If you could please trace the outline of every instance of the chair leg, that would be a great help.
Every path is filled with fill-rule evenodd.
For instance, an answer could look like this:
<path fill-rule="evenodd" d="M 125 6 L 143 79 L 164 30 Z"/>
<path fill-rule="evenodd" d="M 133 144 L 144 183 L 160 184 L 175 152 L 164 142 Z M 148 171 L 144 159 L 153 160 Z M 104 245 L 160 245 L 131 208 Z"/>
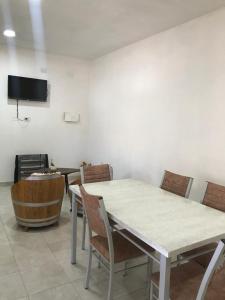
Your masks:
<path fill-rule="evenodd" d="M 86 217 L 84 213 L 83 216 L 83 224 L 82 239 L 82 250 L 85 250 L 85 245 L 86 231 Z"/>
<path fill-rule="evenodd" d="M 179 260 L 181 260 L 181 256 L 179 254 L 177 257 L 177 266 L 180 266 L 181 265 L 181 261 Z"/>
<path fill-rule="evenodd" d="M 72 212 L 72 199 L 70 197 L 70 212 Z"/>
<path fill-rule="evenodd" d="M 125 260 L 124 267 L 123 277 L 126 277 L 128 274 L 127 270 L 128 264 L 127 260 L 126 262 Z"/>
<path fill-rule="evenodd" d="M 152 282 L 150 282 L 150 300 L 154 300 L 154 290 Z"/>
<path fill-rule="evenodd" d="M 86 275 L 85 288 L 86 289 L 90 288 L 89 287 L 90 276 L 92 263 L 92 247 L 90 244 L 89 248 L 88 261 L 88 266 Z"/>
<path fill-rule="evenodd" d="M 114 264 L 110 264 L 109 279 L 108 295 L 107 300 L 112 300 L 112 296 L 113 298 L 112 293 L 113 280 L 114 272 Z"/>
<path fill-rule="evenodd" d="M 99 254 L 98 261 L 98 267 L 100 270 L 101 266 L 101 256 Z"/>
<path fill-rule="evenodd" d="M 147 272 L 147 299 L 150 300 L 148 299 L 153 300 L 151 299 L 152 295 L 151 297 L 152 293 L 152 283 L 151 279 L 153 267 L 153 259 L 149 257 L 148 256 Z"/>
<path fill-rule="evenodd" d="M 159 287 L 156 285 L 151 281 L 151 289 L 150 293 L 151 297 L 150 295 L 150 300 L 159 300 L 158 297 L 159 297 L 158 293 L 159 295 Z"/>

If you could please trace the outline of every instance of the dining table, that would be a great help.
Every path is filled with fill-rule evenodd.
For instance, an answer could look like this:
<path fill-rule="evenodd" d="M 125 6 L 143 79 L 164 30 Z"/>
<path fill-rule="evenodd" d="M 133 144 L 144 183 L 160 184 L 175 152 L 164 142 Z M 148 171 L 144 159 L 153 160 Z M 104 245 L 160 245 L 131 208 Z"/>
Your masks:
<path fill-rule="evenodd" d="M 187 251 L 192 250 L 211 243 L 220 241 L 225 238 L 225 213 L 206 206 L 196 201 L 182 197 L 154 186 L 146 182 L 129 178 L 95 183 L 88 183 L 83 185 L 87 193 L 102 196 L 104 201 L 105 207 L 110 219 L 120 226 L 125 229 L 150 246 L 158 253 L 159 259 L 158 258 L 160 272 L 159 289 L 159 300 L 169 300 L 170 288 L 170 274 L 173 258 L 178 256 Z M 71 263 L 75 264 L 77 259 L 76 255 L 77 241 L 77 203 L 81 200 L 79 186 L 69 186 L 72 193 L 72 226 Z M 149 253 L 150 257 L 153 254 Z"/>

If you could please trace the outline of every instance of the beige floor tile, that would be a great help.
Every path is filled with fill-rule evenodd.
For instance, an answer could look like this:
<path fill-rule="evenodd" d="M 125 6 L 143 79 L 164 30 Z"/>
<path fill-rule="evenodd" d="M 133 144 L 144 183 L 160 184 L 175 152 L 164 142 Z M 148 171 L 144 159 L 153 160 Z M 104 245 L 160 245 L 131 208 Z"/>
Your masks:
<path fill-rule="evenodd" d="M 55 288 L 46 290 L 42 292 L 37 293 L 30 296 L 30 300 L 81 300 L 73 284 L 66 284 Z"/>
<path fill-rule="evenodd" d="M 131 292 L 127 287 L 119 283 L 115 280 L 114 279 L 113 288 L 113 297 L 116 298 L 120 297 L 125 296 L 129 293 Z M 101 281 L 97 283 L 97 285 L 102 291 L 102 293 L 106 295 L 108 290 L 108 286 L 109 280 L 107 279 L 108 280 Z"/>
<path fill-rule="evenodd" d="M 7 206 L 13 207 L 12 206 L 11 196 L 10 187 L 4 187 L 0 186 L 0 207 Z"/>
<path fill-rule="evenodd" d="M 116 300 L 145 300 L 149 299 L 147 297 L 146 289 L 140 289 L 142 290 L 138 290 L 132 293 L 125 295 L 120 296 L 122 297 L 117 297 Z"/>
<path fill-rule="evenodd" d="M 127 275 L 124 278 L 123 273 L 124 272 L 117 273 L 115 276 L 115 280 L 119 287 L 121 291 L 122 292 L 126 294 L 127 293 L 131 293 L 135 291 L 136 290 L 144 289 L 147 288 L 147 273 L 146 266 L 142 266 L 144 267 L 138 267 L 134 269 L 128 271 Z"/>
<path fill-rule="evenodd" d="M 129 297 L 126 295 L 131 294 L 137 290 L 146 290 L 147 285 L 146 282 L 146 270 L 142 267 L 138 269 L 129 270 L 127 276 L 123 277 L 123 272 L 115 274 L 114 277 L 113 291 L 113 295 L 115 299 L 119 298 L 122 300 L 124 296 Z M 108 272 L 102 268 L 100 269 L 93 269 L 91 273 L 90 289 L 91 290 L 87 291 L 83 289 L 84 282 L 84 278 L 78 280 L 74 282 L 76 289 L 77 287 L 78 292 L 82 299 L 88 300 L 93 298 L 94 299 L 105 299 L 108 289 L 108 285 L 109 279 Z"/>
<path fill-rule="evenodd" d="M 3 223 L 6 223 L 6 221 L 14 216 L 14 214 L 13 207 L 8 205 L 1 205 L 0 208 L 0 216 Z"/>
<path fill-rule="evenodd" d="M 54 263 L 50 262 L 40 267 L 32 267 L 32 269 L 29 269 L 25 271 L 21 272 L 24 283 L 27 290 L 29 294 L 32 294 L 43 291 L 43 290 L 55 287 L 67 283 L 71 281 L 67 276 L 62 267 L 56 263 Z"/>
<path fill-rule="evenodd" d="M 67 261 L 61 262 L 60 263 L 64 271 L 71 280 L 72 281 L 74 281 L 78 279 L 83 279 L 85 276 L 85 270 L 86 270 L 84 266 L 78 263 L 76 265 L 72 265 L 67 259 Z"/>
<path fill-rule="evenodd" d="M 0 279 L 0 299 L 5 300 L 13 300 L 25 297 L 26 295 L 26 291 L 23 284 L 21 277 L 19 273 L 9 274 L 11 275 L 1 276 Z"/>
<path fill-rule="evenodd" d="M 16 223 L 16 221 L 15 217 L 12 217 L 5 223 L 4 224 L 5 231 L 9 240 L 11 243 L 20 242 L 25 244 L 38 243 L 42 242 L 43 240 L 42 235 L 41 237 L 40 229 L 29 229 L 27 232 L 24 227 L 20 226 Z"/>
<path fill-rule="evenodd" d="M 57 260 L 58 262 L 64 261 L 69 259 L 70 261 L 71 249 L 71 228 L 65 228 L 59 232 L 60 236 L 56 236 L 58 232 L 52 233 L 49 232 L 49 235 L 48 246 Z M 78 256 L 79 254 L 83 260 L 85 254 L 86 257 L 86 250 L 84 253 L 83 249 L 81 252 L 81 233 L 80 235 L 81 229 L 81 225 L 79 221 L 78 234 L 78 248 L 77 246 Z"/>
<path fill-rule="evenodd" d="M 108 288 L 108 273 L 104 268 L 98 269 L 97 264 L 97 259 L 93 257 L 93 262 L 90 286 L 90 291 L 83 288 L 86 273 L 87 259 L 87 251 L 81 251 L 82 225 L 82 218 L 77 218 L 78 236 L 77 265 L 71 265 L 70 260 L 71 238 L 71 213 L 69 212 L 70 204 L 67 195 L 63 201 L 61 217 L 59 225 L 55 225 L 44 228 L 24 230 L 24 228 L 17 225 L 11 201 L 10 191 L 9 187 L 0 188 L 0 300 L 62 300 L 105 300 Z M 143 267 L 128 271 L 128 276 L 124 278 L 121 274 L 115 275 L 114 286 L 114 299 L 123 300 L 144 300 L 146 296 L 146 267 Z M 29 298 L 26 294 L 26 289 L 29 294 Z"/>
<path fill-rule="evenodd" d="M 59 225 L 52 226 L 47 228 L 41 232 L 41 234 L 45 241 L 49 244 L 57 242 L 61 242 L 72 239 L 71 238 L 71 231 L 70 226 L 67 225 L 67 226 L 60 227 L 60 222 Z"/>
<path fill-rule="evenodd" d="M 4 243 L 6 244 L 1 243 L 0 246 L 0 276 L 6 275 L 12 273 L 14 273 L 18 271 L 18 267 L 15 260 L 13 253 L 10 247 L 8 242 Z"/>
<path fill-rule="evenodd" d="M 68 239 L 63 241 L 59 241 L 51 242 L 53 243 L 48 242 L 48 246 L 53 253 L 55 253 L 66 250 L 70 250 L 71 248 L 71 239 Z"/>
<path fill-rule="evenodd" d="M 0 244 L 0 265 L 4 263 L 10 262 L 12 257 L 13 257 L 13 253 L 10 246 L 8 242 L 3 243 L 5 244 Z"/>
<path fill-rule="evenodd" d="M 14 213 L 11 209 L 9 212 L 5 213 L 1 210 L 1 207 L 0 210 L 0 218 L 3 225 L 4 225 L 13 221 L 15 222 L 15 218 Z"/>
<path fill-rule="evenodd" d="M 24 244 L 20 242 L 12 243 L 11 245 L 18 267 L 21 271 L 29 269 L 31 270 L 36 267 L 45 265 L 50 262 L 54 263 L 55 259 L 52 253 L 44 241 L 42 243 L 34 241 L 33 243 L 25 244 L 24 246 Z"/>
<path fill-rule="evenodd" d="M 11 193 L 10 195 L 9 188 L 7 192 L 1 190 L 3 189 L 0 187 L 0 215 L 5 214 L 9 214 L 13 215 L 13 207 L 11 197 Z"/>
<path fill-rule="evenodd" d="M 68 259 L 68 257 L 66 260 L 62 261 L 60 261 L 60 264 L 69 278 L 74 281 L 75 280 L 80 279 L 84 279 L 86 275 L 87 261 L 87 256 L 86 259 L 81 259 L 81 255 L 79 255 L 79 253 L 82 253 L 83 257 L 85 255 L 86 257 L 87 253 L 83 254 L 80 250 L 77 257 L 78 257 L 77 264 L 72 265 Z M 106 271 L 102 268 L 100 269 L 99 270 L 97 261 L 94 257 L 93 259 L 92 268 L 92 273 L 91 271 L 92 277 L 95 281 L 100 281 L 105 279 L 107 275 Z"/>
<path fill-rule="evenodd" d="M 90 287 L 88 290 L 84 289 L 84 281 L 80 279 L 81 280 L 76 280 L 73 284 L 76 289 L 78 293 L 78 294 L 82 300 L 105 300 L 107 295 L 107 291 L 101 288 L 101 286 L 97 285 L 95 282 L 91 281 L 90 283 Z"/>
<path fill-rule="evenodd" d="M 58 262 L 70 261 L 71 251 L 71 240 L 66 241 L 57 242 L 58 244 L 57 246 L 56 243 L 52 244 L 52 243 L 48 245 L 54 256 Z M 84 263 L 84 264 L 86 263 L 87 255 L 87 251 L 82 251 L 79 243 L 77 250 L 77 253 L 78 261 Z M 60 244 L 61 242 L 61 246 Z"/>
<path fill-rule="evenodd" d="M 19 271 L 19 269 L 17 265 L 15 260 L 12 259 L 12 261 L 8 263 L 1 264 L 0 267 L 0 276 L 3 276 L 9 274 L 14 273 Z"/>
<path fill-rule="evenodd" d="M 104 300 L 107 298 L 108 288 L 108 280 L 103 281 L 96 283 L 93 279 L 90 283 L 90 287 L 88 290 L 84 289 L 84 281 L 82 280 L 78 280 L 74 282 L 74 285 L 78 293 L 82 300 Z M 121 299 L 119 300 L 125 299 L 129 299 L 130 295 L 129 296 L 129 291 L 124 288 L 121 286 L 115 281 L 114 280 L 113 289 L 113 299 Z M 135 299 L 142 300 L 138 298 L 137 298 Z"/>
<path fill-rule="evenodd" d="M 69 259 L 70 257 L 70 249 L 63 249 L 65 250 L 54 251 L 52 252 L 54 256 L 57 261 L 58 262 L 60 263 L 65 261 L 66 260 L 71 260 Z M 63 241 L 62 242 L 63 244 Z"/>
<path fill-rule="evenodd" d="M 8 242 L 8 240 L 6 232 L 2 223 L 1 221 L 0 224 L 0 245 L 3 243 L 4 244 Z"/>

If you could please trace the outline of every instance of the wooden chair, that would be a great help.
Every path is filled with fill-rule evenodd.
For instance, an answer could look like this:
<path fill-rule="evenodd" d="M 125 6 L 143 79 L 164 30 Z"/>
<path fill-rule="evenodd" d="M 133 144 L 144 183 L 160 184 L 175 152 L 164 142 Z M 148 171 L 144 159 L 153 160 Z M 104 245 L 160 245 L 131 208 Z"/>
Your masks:
<path fill-rule="evenodd" d="M 104 265 L 109 271 L 110 276 L 109 279 L 109 284 L 107 300 L 112 300 L 112 290 L 113 276 L 115 272 L 115 264 L 127 261 L 144 255 L 144 253 L 137 247 L 125 238 L 117 231 L 113 231 L 110 225 L 109 220 L 107 215 L 102 197 L 88 194 L 82 186 L 80 186 L 80 190 L 87 220 L 89 232 L 89 258 L 86 279 L 85 284 L 85 288 L 88 289 L 89 285 L 93 251 L 96 251 L 101 258 L 101 260 Z M 153 251 L 153 249 L 145 244 L 140 242 L 143 248 L 147 251 Z M 137 238 L 130 234 L 129 235 L 130 239 L 133 239 L 137 244 Z M 152 272 L 149 268 L 149 274 Z"/>
<path fill-rule="evenodd" d="M 112 167 L 108 164 L 103 164 L 99 165 L 88 165 L 80 168 L 81 176 L 81 182 L 82 184 L 87 183 L 93 183 L 98 182 L 109 181 L 113 179 L 113 171 Z M 82 242 L 82 248 L 84 251 L 85 247 L 86 227 L 86 218 L 84 213 L 83 216 L 83 223 Z"/>
<path fill-rule="evenodd" d="M 112 167 L 108 164 L 102 164 L 100 165 L 89 165 L 82 167 L 81 168 L 81 180 L 82 184 L 85 183 L 90 183 L 99 182 L 108 181 L 112 180 L 113 176 L 113 171 Z"/>
<path fill-rule="evenodd" d="M 185 264 L 183 264 L 171 269 L 170 284 L 170 296 L 171 300 L 224 300 L 225 298 L 225 272 L 224 259 L 225 241 L 220 241 L 206 271 L 203 267 L 196 262 L 192 261 Z M 156 292 L 154 292 L 158 290 L 159 282 L 159 273 L 156 273 L 151 276 L 151 286 L 152 284 L 150 299 L 154 300 L 158 299 L 158 296 Z"/>
<path fill-rule="evenodd" d="M 70 181 L 70 185 L 79 185 L 85 183 L 89 183 L 103 181 L 107 181 L 112 180 L 113 174 L 113 170 L 111 166 L 107 164 L 98 165 L 94 165 L 88 164 L 89 165 L 85 165 L 80 168 L 81 176 L 75 180 L 71 182 Z M 70 191 L 69 190 L 69 194 L 71 206 L 71 212 L 72 210 L 72 196 Z M 82 215 L 82 207 L 78 202 L 78 210 Z"/>
<path fill-rule="evenodd" d="M 40 227 L 49 225 L 58 222 L 60 216 L 61 208 L 62 203 L 64 194 L 64 178 L 59 175 L 49 175 L 33 176 L 33 175 L 23 180 L 22 180 L 13 185 L 11 189 L 12 200 L 14 208 L 17 223 L 26 227 Z"/>
<path fill-rule="evenodd" d="M 202 203 L 203 204 L 212 208 L 225 212 L 225 187 L 211 182 L 208 182 L 205 194 Z M 184 258 L 188 259 L 189 257 L 193 257 L 194 260 L 198 262 L 204 267 L 206 268 L 213 254 L 213 253 L 217 246 L 217 243 L 212 243 L 208 245 L 191 251 L 186 252 L 179 256 L 179 258 Z M 200 253 L 204 253 L 203 255 L 199 255 Z"/>
<path fill-rule="evenodd" d="M 187 198 L 189 197 L 190 192 L 193 181 L 193 178 L 176 174 L 166 170 L 164 174 L 164 175 L 160 188 L 180 196 Z"/>
<path fill-rule="evenodd" d="M 201 202 L 205 205 L 219 210 L 225 212 L 225 187 L 221 185 L 216 184 L 211 182 L 208 182 L 206 191 L 204 197 L 203 202 Z"/>

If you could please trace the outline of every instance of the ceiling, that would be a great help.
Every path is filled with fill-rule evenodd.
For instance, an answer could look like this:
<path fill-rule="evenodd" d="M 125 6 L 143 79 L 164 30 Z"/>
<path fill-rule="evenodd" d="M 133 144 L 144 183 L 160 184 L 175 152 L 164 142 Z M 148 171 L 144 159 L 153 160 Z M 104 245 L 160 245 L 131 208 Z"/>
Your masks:
<path fill-rule="evenodd" d="M 11 27 L 15 30 L 17 35 L 15 42 L 17 46 L 33 49 L 43 50 L 51 53 L 67 55 L 85 59 L 94 59 L 117 49 L 185 22 L 215 10 L 225 5 L 225 0 L 0 0 L 0 43 L 7 43 L 6 38 L 2 36 L 2 31 L 6 28 Z"/>

